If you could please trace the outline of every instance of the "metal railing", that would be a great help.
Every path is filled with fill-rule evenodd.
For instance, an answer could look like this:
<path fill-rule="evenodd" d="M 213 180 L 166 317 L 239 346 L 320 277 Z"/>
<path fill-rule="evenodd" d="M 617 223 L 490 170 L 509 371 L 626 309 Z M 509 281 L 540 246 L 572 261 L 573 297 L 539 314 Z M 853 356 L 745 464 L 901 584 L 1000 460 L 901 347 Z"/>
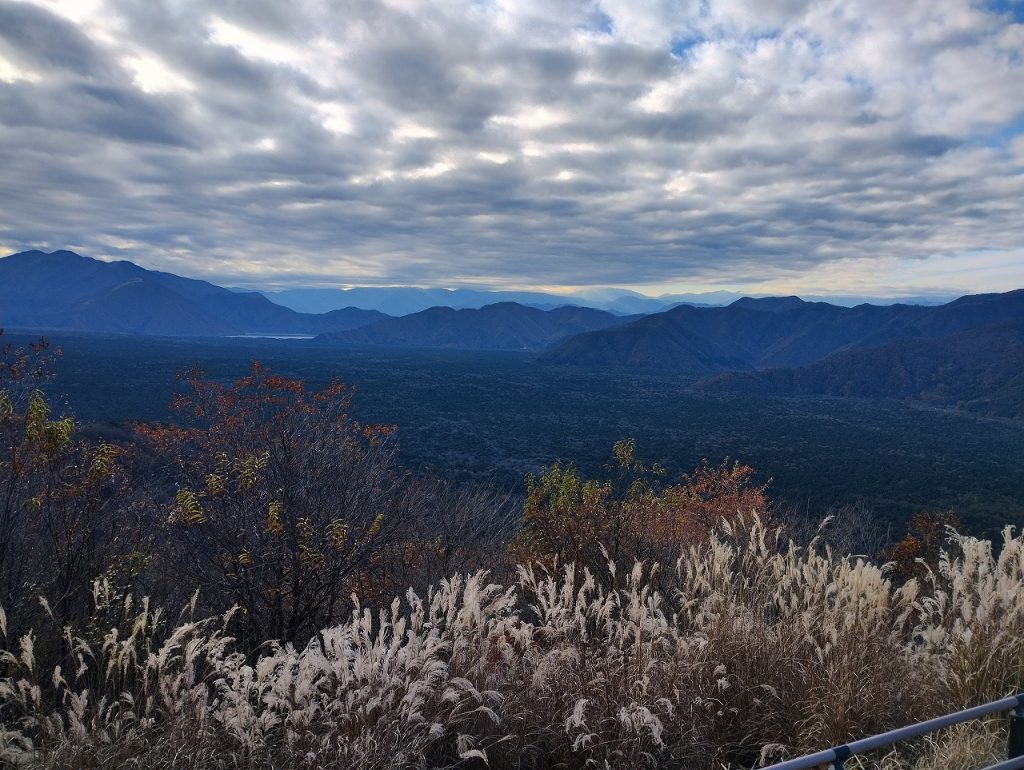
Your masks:
<path fill-rule="evenodd" d="M 845 763 L 850 757 L 917 737 L 942 728 L 1001 712 L 1011 711 L 1008 745 L 1008 759 L 991 766 L 983 770 L 1024 770 L 1024 693 L 886 732 L 822 751 L 768 766 L 762 770 L 807 770 L 831 764 L 832 770 L 843 770 Z"/>

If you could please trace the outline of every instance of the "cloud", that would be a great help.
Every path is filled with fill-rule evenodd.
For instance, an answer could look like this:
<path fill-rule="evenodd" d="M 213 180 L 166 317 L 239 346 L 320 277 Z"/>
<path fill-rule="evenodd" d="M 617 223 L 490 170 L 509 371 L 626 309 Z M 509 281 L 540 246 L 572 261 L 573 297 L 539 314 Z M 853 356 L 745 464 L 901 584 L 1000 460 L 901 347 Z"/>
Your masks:
<path fill-rule="evenodd" d="M 105 77 L 111 75 L 102 51 L 72 22 L 33 5 L 25 3 L 0 3 L 0 37 L 4 52 L 18 64 L 52 73 L 69 72 L 87 76 Z"/>
<path fill-rule="evenodd" d="M 822 0 L 736 0 L 629 2 L 622 0 L 315 0 L 277 1 L 121 0 L 0 2 L 0 242 L 9 247 L 74 247 L 92 255 L 133 259 L 147 266 L 247 285 L 419 284 L 423 285 L 709 287 L 844 291 L 844 284 L 941 288 L 976 290 L 1005 288 L 1024 233 L 1024 102 L 1024 25 L 1012 2 L 983 6 L 964 0 Z"/>

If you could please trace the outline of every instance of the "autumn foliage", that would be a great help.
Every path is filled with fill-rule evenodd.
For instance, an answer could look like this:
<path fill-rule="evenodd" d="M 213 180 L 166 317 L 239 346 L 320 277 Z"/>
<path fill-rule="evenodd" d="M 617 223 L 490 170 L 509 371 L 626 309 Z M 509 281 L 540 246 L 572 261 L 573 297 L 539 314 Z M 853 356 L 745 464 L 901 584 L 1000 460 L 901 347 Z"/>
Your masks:
<path fill-rule="evenodd" d="M 0 356 L 0 599 L 12 627 L 22 628 L 39 614 L 40 601 L 63 626 L 83 623 L 88 613 L 93 581 L 100 577 L 120 582 L 133 580 L 143 560 L 137 501 L 132 488 L 125 449 L 106 443 L 92 443 L 78 438 L 72 417 L 55 415 L 40 389 L 49 376 L 49 346 L 42 341 L 18 350 L 6 345 Z"/>
<path fill-rule="evenodd" d="M 907 579 L 915 577 L 922 580 L 939 569 L 940 556 L 943 550 L 949 550 L 954 533 L 961 529 L 962 525 L 954 512 L 919 513 L 915 515 L 910 522 L 907 532 L 901 540 L 883 551 L 881 558 L 893 565 L 893 572 L 897 579 Z"/>
<path fill-rule="evenodd" d="M 538 477 L 529 476 L 521 531 L 512 547 L 514 558 L 548 564 L 575 562 L 597 568 L 608 560 L 627 561 L 632 558 L 669 558 L 684 546 L 706 540 L 714 528 L 756 512 L 766 517 L 770 512 L 765 483 L 757 482 L 753 468 L 738 463 L 713 466 L 705 463 L 677 484 L 665 484 L 665 470 L 658 465 L 645 465 L 636 455 L 635 441 L 623 440 L 613 446 L 614 461 L 605 467 L 610 477 L 604 480 L 584 479 L 573 465 L 555 464 Z"/>
<path fill-rule="evenodd" d="M 370 593 L 399 534 L 408 510 L 410 487 L 393 463 L 393 427 L 361 424 L 350 416 L 352 392 L 339 381 L 312 392 L 301 381 L 273 374 L 257 362 L 246 376 L 227 386 L 210 380 L 196 368 L 181 377 L 186 388 L 172 404 L 179 419 L 174 425 L 139 426 L 150 453 L 164 465 L 161 475 L 173 481 L 174 493 L 163 505 L 163 518 L 177 547 L 171 549 L 177 570 L 215 606 L 237 606 L 240 610 L 235 631 L 254 645 L 268 638 L 303 643 L 316 631 L 348 611 L 348 595 L 358 588 Z"/>

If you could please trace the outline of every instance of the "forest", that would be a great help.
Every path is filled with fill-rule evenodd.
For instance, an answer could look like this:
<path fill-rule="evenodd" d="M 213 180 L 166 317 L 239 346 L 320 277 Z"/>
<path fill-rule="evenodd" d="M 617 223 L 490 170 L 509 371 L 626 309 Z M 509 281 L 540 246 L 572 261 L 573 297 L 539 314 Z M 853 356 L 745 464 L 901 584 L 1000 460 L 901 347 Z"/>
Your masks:
<path fill-rule="evenodd" d="M 682 474 L 644 458 L 642 445 L 626 436 L 609 445 L 595 470 L 558 460 L 527 474 L 520 490 L 462 482 L 402 462 L 395 425 L 356 418 L 354 389 L 337 380 L 314 386 L 255 361 L 236 379 L 215 379 L 196 365 L 180 373 L 168 417 L 90 433 L 50 397 L 61 351 L 42 339 L 4 345 L 0 366 L 0 757 L 27 767 L 345 767 L 748 767 L 1018 691 L 1024 687 L 1024 541 L 1007 527 L 995 542 L 975 536 L 948 510 L 922 510 L 908 520 L 907 534 L 886 532 L 863 509 L 845 508 L 822 520 L 790 509 L 755 468 L 735 460 L 700 461 Z M 994 722 L 882 759 L 890 767 L 940 768 L 1000 751 L 1000 725 Z"/>
<path fill-rule="evenodd" d="M 677 478 L 707 460 L 714 465 L 730 458 L 754 467 L 760 481 L 770 481 L 771 496 L 788 507 L 820 518 L 833 509 L 857 507 L 895 538 L 918 512 L 954 510 L 972 533 L 997 538 L 1004 523 L 1024 524 L 1024 432 L 1021 423 L 901 400 L 819 396 L 790 397 L 694 391 L 693 381 L 674 375 L 538 366 L 533 355 L 510 352 L 334 349 L 298 340 L 239 339 L 214 341 L 73 334 L 65 332 L 51 335 L 64 354 L 56 360 L 57 377 L 43 388 L 56 409 L 73 412 L 84 433 L 97 440 L 119 440 L 134 421 L 167 421 L 172 398 L 182 387 L 175 374 L 197 363 L 213 379 L 226 385 L 244 374 L 255 358 L 277 373 L 304 381 L 310 388 L 323 388 L 337 377 L 354 389 L 353 417 L 396 426 L 397 463 L 415 471 L 522 497 L 524 477 L 558 462 L 573 463 L 590 476 L 601 475 L 612 443 L 634 437 L 643 456 Z M 18 346 L 32 342 L 33 335 L 9 334 Z"/>

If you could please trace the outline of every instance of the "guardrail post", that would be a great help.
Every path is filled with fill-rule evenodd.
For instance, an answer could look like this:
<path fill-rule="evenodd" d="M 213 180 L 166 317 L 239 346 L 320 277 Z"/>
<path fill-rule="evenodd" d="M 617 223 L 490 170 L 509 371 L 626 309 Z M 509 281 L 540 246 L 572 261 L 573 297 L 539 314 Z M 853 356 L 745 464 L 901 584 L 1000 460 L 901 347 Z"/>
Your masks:
<path fill-rule="evenodd" d="M 1024 704 L 1018 706 L 1011 712 L 1010 719 L 1008 746 L 1008 758 L 1024 757 Z"/>
<path fill-rule="evenodd" d="M 845 770 L 845 763 L 852 755 L 852 751 L 848 745 L 843 745 L 833 749 L 835 756 L 831 766 L 831 770 Z"/>

